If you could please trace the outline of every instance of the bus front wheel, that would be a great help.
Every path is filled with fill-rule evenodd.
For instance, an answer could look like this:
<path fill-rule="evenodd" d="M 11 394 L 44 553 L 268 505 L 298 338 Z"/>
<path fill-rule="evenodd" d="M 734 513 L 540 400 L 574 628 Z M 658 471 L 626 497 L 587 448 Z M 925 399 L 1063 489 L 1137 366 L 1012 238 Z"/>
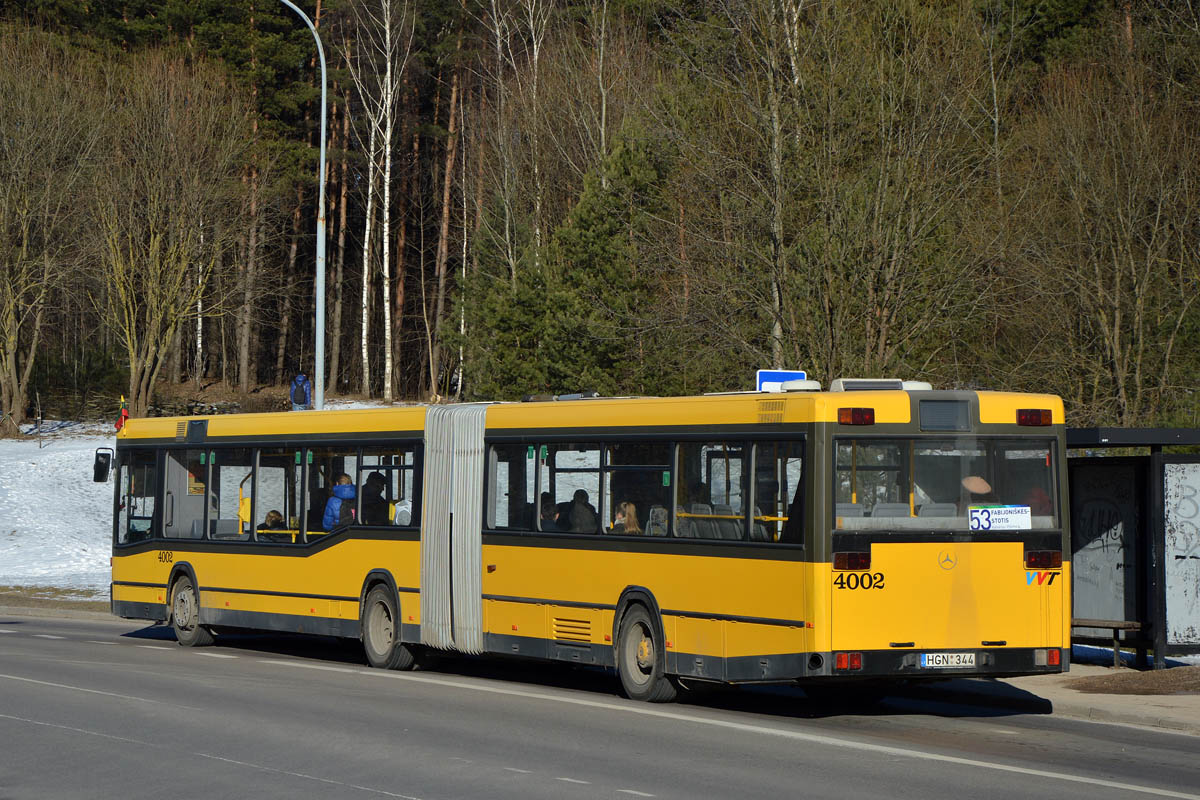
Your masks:
<path fill-rule="evenodd" d="M 414 663 L 414 657 L 410 648 L 400 642 L 400 623 L 396 602 L 387 586 L 380 584 L 372 588 L 367 594 L 362 617 L 362 642 L 368 662 L 374 668 L 406 670 L 411 669 Z"/>
<path fill-rule="evenodd" d="M 179 645 L 187 647 L 205 646 L 213 644 L 214 638 L 210 628 L 199 623 L 199 605 L 197 593 L 190 577 L 184 575 L 179 578 L 174 585 L 172 596 L 172 624 Z"/>
<path fill-rule="evenodd" d="M 617 668 L 625 694 L 631 699 L 652 702 L 671 702 L 677 697 L 676 685 L 665 675 L 664 650 L 652 618 L 644 606 L 632 605 L 622 618 L 618 637 Z"/>

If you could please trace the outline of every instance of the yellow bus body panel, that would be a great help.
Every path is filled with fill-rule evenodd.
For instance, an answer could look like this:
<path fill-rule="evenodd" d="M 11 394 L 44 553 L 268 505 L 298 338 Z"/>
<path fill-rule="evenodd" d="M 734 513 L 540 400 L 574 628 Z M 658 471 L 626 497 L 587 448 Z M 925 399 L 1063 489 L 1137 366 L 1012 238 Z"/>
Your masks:
<path fill-rule="evenodd" d="M 563 548 L 559 549 L 484 544 L 483 595 L 521 600 L 486 600 L 485 630 L 490 633 L 563 641 L 556 630 L 556 620 L 582 620 L 589 624 L 588 642 L 611 645 L 614 608 L 627 586 L 648 587 L 663 614 L 664 634 L 674 651 L 724 657 L 799 652 L 810 649 L 811 631 L 806 630 L 804 586 L 812 564 L 758 559 L 688 556 Z M 755 620 L 773 620 L 775 624 L 759 623 Z M 596 608 L 578 608 L 575 603 Z M 675 632 L 666 630 L 669 621 Z"/>
<path fill-rule="evenodd" d="M 159 561 L 159 551 L 113 557 L 113 600 L 167 604 L 166 588 L 122 585 L 128 582 L 158 584 L 165 586 L 175 565 L 184 562 L 190 565 L 200 586 L 200 606 L 208 608 L 348 620 L 359 619 L 359 596 L 367 573 L 374 568 L 389 569 L 398 587 L 417 588 L 419 584 L 419 543 L 415 541 L 384 541 L 364 539 L 349 539 L 323 550 L 302 556 L 226 552 L 172 551 L 169 539 L 162 542 L 162 551 L 170 553 L 171 562 Z M 420 623 L 419 597 L 415 592 L 400 592 L 402 623 Z M 285 592 L 321 596 L 317 598 L 279 596 Z"/>
<path fill-rule="evenodd" d="M 911 642 L 914 649 L 979 648 L 986 642 L 1004 642 L 1007 647 L 1062 647 L 1069 639 L 1063 637 L 1069 625 L 1069 563 L 1060 570 L 1025 570 L 1022 545 L 1018 542 L 964 542 L 876 544 L 872 544 L 870 572 L 831 572 L 833 650 L 888 650 Z M 883 576 L 884 588 L 862 588 L 863 575 Z M 860 588 L 840 588 L 833 584 L 839 574 Z"/>
<path fill-rule="evenodd" d="M 1065 420 L 1063 404 L 1061 398 L 1053 395 L 1024 394 L 997 392 L 978 392 L 980 424 L 994 424 L 1015 425 L 1017 421 L 1017 409 L 1050 409 L 1052 420 L 1052 425 L 1062 425 Z M 1037 429 L 1024 428 L 1014 428 L 1014 433 L 1028 433 Z"/>

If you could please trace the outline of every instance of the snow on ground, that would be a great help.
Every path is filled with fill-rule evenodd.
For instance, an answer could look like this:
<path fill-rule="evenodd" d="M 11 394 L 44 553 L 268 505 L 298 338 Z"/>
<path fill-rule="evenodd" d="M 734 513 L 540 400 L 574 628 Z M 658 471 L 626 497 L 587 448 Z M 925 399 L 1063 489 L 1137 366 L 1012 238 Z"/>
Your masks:
<path fill-rule="evenodd" d="M 92 468 L 96 447 L 115 447 L 115 434 L 112 423 L 87 423 L 44 420 L 37 438 L 20 440 L 0 439 L 0 585 L 23 586 L 50 586 L 77 591 L 80 596 L 107 595 L 111 577 L 110 568 L 113 490 L 113 476 L 106 484 L 92 482 Z M 327 409 L 378 408 L 381 403 L 335 400 L 327 402 Z M 31 424 L 23 427 L 25 433 L 37 432 Z"/>
<path fill-rule="evenodd" d="M 115 446 L 111 424 L 45 423 L 42 430 L 54 432 L 31 440 L 0 440 L 0 585 L 53 586 L 76 590 L 83 596 L 109 591 L 113 482 L 98 484 L 91 481 L 95 448 Z"/>

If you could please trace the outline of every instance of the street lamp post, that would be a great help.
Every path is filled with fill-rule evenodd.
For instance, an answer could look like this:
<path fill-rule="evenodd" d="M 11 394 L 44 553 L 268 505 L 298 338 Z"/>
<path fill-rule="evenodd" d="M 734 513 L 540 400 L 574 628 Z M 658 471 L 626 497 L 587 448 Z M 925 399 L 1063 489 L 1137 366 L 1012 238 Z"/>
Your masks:
<path fill-rule="evenodd" d="M 325 244 L 326 118 L 326 65 L 322 44 L 314 24 L 303 11 L 289 0 L 280 0 L 301 17 L 312 33 L 316 42 L 321 68 L 321 87 L 319 195 L 317 227 L 315 296 L 316 304 L 313 401 L 315 409 L 323 409 L 325 375 L 324 357 L 325 319 Z"/>

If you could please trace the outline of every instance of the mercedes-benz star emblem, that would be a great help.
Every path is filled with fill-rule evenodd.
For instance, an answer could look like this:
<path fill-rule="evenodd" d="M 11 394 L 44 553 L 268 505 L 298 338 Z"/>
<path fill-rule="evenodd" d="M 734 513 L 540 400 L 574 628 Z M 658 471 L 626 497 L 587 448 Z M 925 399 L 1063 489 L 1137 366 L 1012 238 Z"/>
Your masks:
<path fill-rule="evenodd" d="M 956 559 L 953 553 L 946 551 L 939 554 L 938 561 L 940 567 L 945 570 L 952 570 L 956 565 Z"/>

